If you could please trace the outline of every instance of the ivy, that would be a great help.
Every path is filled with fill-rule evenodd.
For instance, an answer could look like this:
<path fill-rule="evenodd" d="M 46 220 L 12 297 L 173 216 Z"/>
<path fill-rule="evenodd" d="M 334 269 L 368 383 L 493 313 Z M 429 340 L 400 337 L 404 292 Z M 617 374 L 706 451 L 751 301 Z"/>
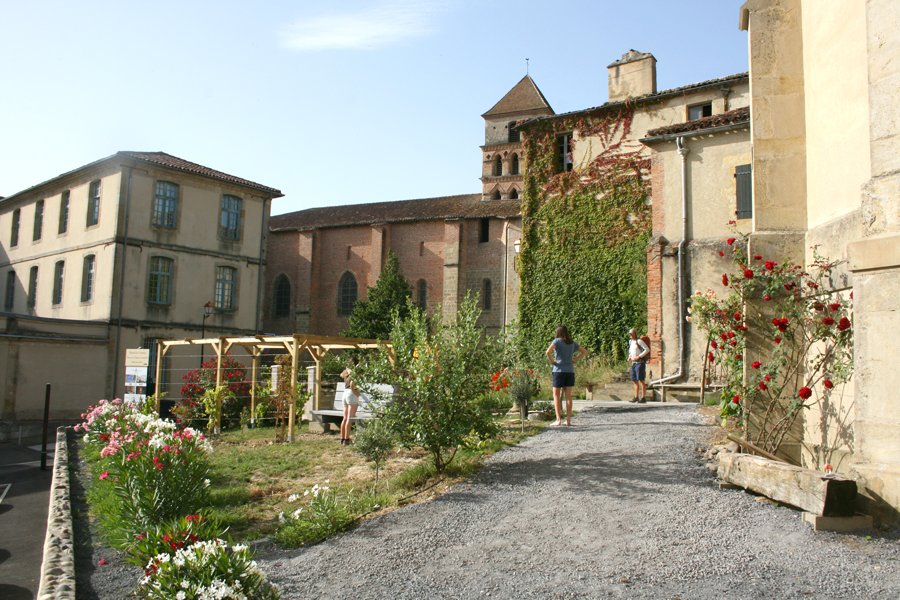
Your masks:
<path fill-rule="evenodd" d="M 520 259 L 521 290 L 519 316 L 528 351 L 535 355 L 542 352 L 558 324 L 566 324 L 580 343 L 594 351 L 618 358 L 624 357 L 624 340 L 628 328 L 646 326 L 646 248 L 650 233 L 649 184 L 649 160 L 641 154 L 640 145 L 628 142 L 634 110 L 626 105 L 623 109 L 540 122 L 530 125 L 525 142 L 526 167 L 522 208 L 523 218 L 523 244 Z M 557 172 L 557 134 L 577 130 L 584 143 L 598 143 L 604 149 L 590 160 L 568 172 Z"/>

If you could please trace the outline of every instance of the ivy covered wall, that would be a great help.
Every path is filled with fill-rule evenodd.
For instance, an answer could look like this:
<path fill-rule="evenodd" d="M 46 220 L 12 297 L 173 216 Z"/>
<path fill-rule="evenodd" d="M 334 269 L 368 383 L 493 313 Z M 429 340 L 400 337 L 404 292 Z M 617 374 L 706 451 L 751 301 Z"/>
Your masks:
<path fill-rule="evenodd" d="M 525 145 L 526 160 L 525 187 L 522 204 L 523 222 L 523 242 L 519 265 L 521 281 L 519 319 L 529 354 L 535 357 L 545 350 L 559 324 L 566 324 L 575 339 L 593 353 L 622 358 L 627 352 L 627 331 L 631 326 L 645 331 L 647 299 L 646 249 L 651 227 L 649 199 L 649 159 L 641 153 L 640 146 L 629 147 L 633 110 L 626 106 L 619 110 L 543 120 L 527 125 Z M 583 164 L 574 164 L 571 171 L 564 171 L 567 149 L 559 135 L 577 133 L 575 143 L 598 145 L 597 152 L 588 151 Z"/>

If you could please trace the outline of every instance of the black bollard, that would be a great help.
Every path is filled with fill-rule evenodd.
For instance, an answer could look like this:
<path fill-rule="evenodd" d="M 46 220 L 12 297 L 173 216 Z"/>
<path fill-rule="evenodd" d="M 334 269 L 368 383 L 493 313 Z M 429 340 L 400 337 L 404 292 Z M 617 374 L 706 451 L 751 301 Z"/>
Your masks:
<path fill-rule="evenodd" d="M 42 444 L 41 449 L 41 470 L 46 470 L 47 458 L 48 429 L 49 423 L 49 412 L 50 402 L 51 384 L 47 382 L 46 386 L 43 419 Z"/>

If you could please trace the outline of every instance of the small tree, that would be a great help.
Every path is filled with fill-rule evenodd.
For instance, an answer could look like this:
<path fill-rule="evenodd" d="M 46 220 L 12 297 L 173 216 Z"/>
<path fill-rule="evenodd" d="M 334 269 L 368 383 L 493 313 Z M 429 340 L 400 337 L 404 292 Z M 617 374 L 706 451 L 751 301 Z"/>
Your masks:
<path fill-rule="evenodd" d="M 395 444 L 395 437 L 390 429 L 382 419 L 375 419 L 359 429 L 352 449 L 372 463 L 375 469 L 375 482 L 373 488 L 377 490 L 380 471 Z"/>
<path fill-rule="evenodd" d="M 490 379 L 500 355 L 495 340 L 486 336 L 476 323 L 480 314 L 473 296 L 467 295 L 452 322 L 444 324 L 439 310 L 430 317 L 411 304 L 407 304 L 408 317 L 402 319 L 396 310 L 390 337 L 393 348 L 383 347 L 373 361 L 359 369 L 364 388 L 367 382 L 390 381 L 396 385 L 396 391 L 391 402 L 384 405 L 384 418 L 402 445 L 422 447 L 431 454 L 435 468 L 439 474 L 451 463 L 458 449 L 473 439 L 486 439 L 497 435 L 498 429 L 481 399 L 489 390 Z"/>
<path fill-rule="evenodd" d="M 392 311 L 399 310 L 400 319 L 409 315 L 409 306 L 408 301 L 411 297 L 410 289 L 400 270 L 399 262 L 395 253 L 391 251 L 388 255 L 383 269 L 375 286 L 368 289 L 367 299 L 356 303 L 350 316 L 348 328 L 342 334 L 348 337 L 380 339 L 386 339 L 390 336 L 392 324 L 391 317 Z"/>

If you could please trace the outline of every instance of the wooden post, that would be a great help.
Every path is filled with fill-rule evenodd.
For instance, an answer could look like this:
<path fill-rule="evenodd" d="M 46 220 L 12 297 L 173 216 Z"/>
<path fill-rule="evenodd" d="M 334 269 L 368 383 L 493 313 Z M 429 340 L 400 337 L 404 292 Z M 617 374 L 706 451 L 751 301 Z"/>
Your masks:
<path fill-rule="evenodd" d="M 770 460 L 763 457 L 726 452 L 720 452 L 719 459 L 718 475 L 721 479 L 814 514 L 827 517 L 850 516 L 855 515 L 857 488 L 855 481 L 837 476 L 827 478 L 820 472 Z"/>
<path fill-rule="evenodd" d="M 155 407 L 157 416 L 161 416 L 160 413 L 161 408 L 160 395 L 161 370 L 162 360 L 168 348 L 163 342 L 162 340 L 157 340 L 157 347 L 155 371 Z"/>
<path fill-rule="evenodd" d="M 220 337 L 218 343 L 213 345 L 217 355 L 216 380 L 216 391 L 221 386 L 222 378 L 222 357 L 225 341 L 225 337 Z M 222 405 L 221 397 L 219 397 L 217 403 L 217 424 L 215 430 L 216 435 L 221 433 Z"/>
<path fill-rule="evenodd" d="M 251 400 L 250 423 L 251 428 L 255 427 L 255 403 L 257 383 L 257 375 L 260 353 L 260 349 L 254 346 L 251 350 L 252 356 L 251 381 Z"/>
<path fill-rule="evenodd" d="M 288 434 L 287 438 L 288 442 L 294 442 L 296 412 L 297 390 L 296 382 L 297 372 L 300 350 L 298 346 L 298 336 L 294 334 L 293 341 L 292 358 L 290 386 L 291 394 L 290 393 L 291 402 L 289 407 Z"/>

